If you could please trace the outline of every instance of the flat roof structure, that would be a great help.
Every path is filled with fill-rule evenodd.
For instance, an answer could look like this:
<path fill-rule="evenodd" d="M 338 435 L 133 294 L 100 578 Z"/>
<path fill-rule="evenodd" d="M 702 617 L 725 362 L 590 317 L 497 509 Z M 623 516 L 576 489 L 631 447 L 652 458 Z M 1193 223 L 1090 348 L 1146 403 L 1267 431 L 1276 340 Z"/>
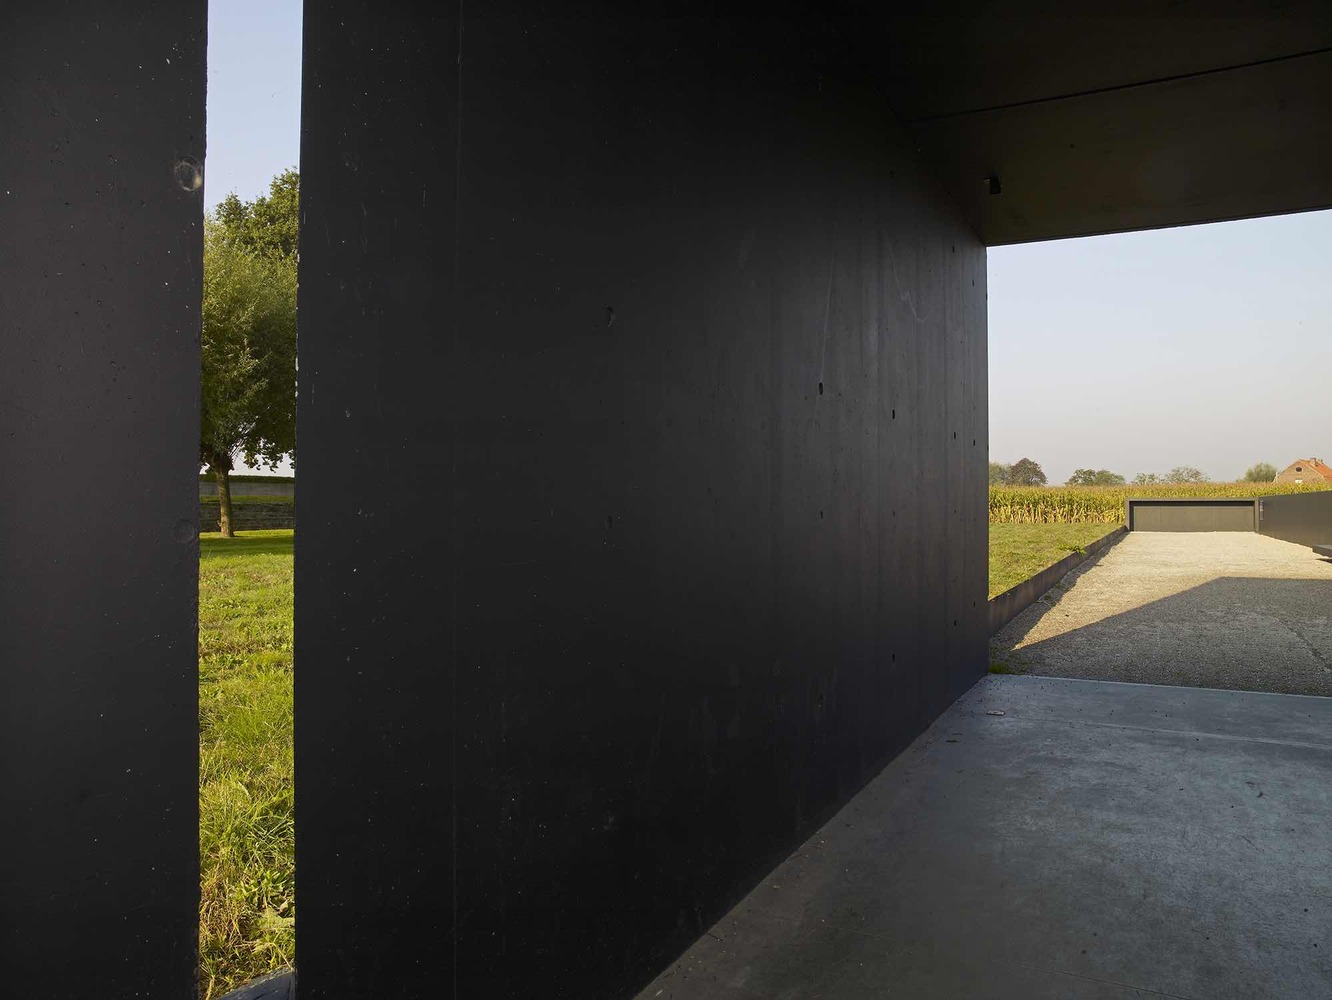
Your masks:
<path fill-rule="evenodd" d="M 1001 4 L 971 0 L 941 13 L 935 5 L 921 3 L 886 18 L 882 59 L 889 102 L 987 245 L 997 245 L 1275 214 L 1332 207 L 1332 7 L 1316 0 L 1296 0 L 1276 8 L 1231 0 L 1074 5 L 1040 1 Z M 998 177 L 1000 193 L 992 194 L 989 177 Z"/>

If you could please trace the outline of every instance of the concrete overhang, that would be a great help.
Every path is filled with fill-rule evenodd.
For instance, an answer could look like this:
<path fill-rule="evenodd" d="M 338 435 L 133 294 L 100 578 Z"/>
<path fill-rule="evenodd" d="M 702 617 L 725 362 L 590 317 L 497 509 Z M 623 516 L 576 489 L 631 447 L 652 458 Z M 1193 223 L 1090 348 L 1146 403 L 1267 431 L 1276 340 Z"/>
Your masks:
<path fill-rule="evenodd" d="M 1053 2 L 965 3 L 944 14 L 932 3 L 888 17 L 883 85 L 894 110 L 986 244 L 999 245 L 1332 208 L 1332 3 L 1322 2 L 1254 3 L 1159 1 L 1088 6 Z"/>

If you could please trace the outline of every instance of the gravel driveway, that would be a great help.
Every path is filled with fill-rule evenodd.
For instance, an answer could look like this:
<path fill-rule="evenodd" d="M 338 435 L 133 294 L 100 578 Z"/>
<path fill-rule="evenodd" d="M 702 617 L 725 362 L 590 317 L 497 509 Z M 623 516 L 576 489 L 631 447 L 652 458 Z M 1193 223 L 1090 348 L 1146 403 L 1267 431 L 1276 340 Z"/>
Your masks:
<path fill-rule="evenodd" d="M 1245 532 L 1174 533 L 1131 532 L 1102 556 L 1081 565 L 991 639 L 991 664 L 1013 673 L 1332 696 L 1332 563 L 1305 547 Z"/>

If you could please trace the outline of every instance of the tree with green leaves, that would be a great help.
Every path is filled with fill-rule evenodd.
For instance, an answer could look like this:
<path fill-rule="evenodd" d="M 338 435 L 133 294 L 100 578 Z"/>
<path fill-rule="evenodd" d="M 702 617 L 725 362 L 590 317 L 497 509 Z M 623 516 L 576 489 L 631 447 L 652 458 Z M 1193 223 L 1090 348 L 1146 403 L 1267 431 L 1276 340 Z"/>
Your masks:
<path fill-rule="evenodd" d="M 1163 482 L 1170 484 L 1206 483 L 1210 481 L 1207 475 L 1195 467 L 1181 466 L 1172 469 L 1162 477 Z"/>
<path fill-rule="evenodd" d="M 1138 485 L 1149 485 L 1158 484 L 1163 481 L 1158 474 L 1140 472 L 1135 475 L 1133 480 L 1133 484 Z"/>
<path fill-rule="evenodd" d="M 1248 482 L 1262 483 L 1275 481 L 1278 471 L 1274 465 L 1264 462 L 1259 462 L 1249 468 L 1244 475 L 1244 480 Z"/>
<path fill-rule="evenodd" d="M 1045 486 L 1048 479 L 1039 464 L 1032 460 L 1024 457 L 1013 463 L 1009 471 L 1008 484 L 1016 486 Z"/>
<path fill-rule="evenodd" d="M 1011 466 L 1005 463 L 989 462 L 989 485 L 1006 485 L 1011 471 Z"/>
<path fill-rule="evenodd" d="M 296 259 L 299 247 L 299 172 L 290 167 L 272 178 L 268 195 L 259 197 L 250 202 L 242 202 L 234 192 L 228 194 L 216 207 L 213 214 L 230 239 L 264 255 Z"/>
<path fill-rule="evenodd" d="M 218 483 L 219 526 L 224 537 L 232 537 L 230 478 L 236 455 L 242 455 L 247 465 L 265 464 L 272 468 L 295 450 L 297 230 L 295 171 L 288 171 L 274 179 L 268 197 L 246 204 L 231 194 L 204 223 L 204 294 L 202 306 L 202 413 L 199 456 L 201 465 L 207 465 Z"/>
<path fill-rule="evenodd" d="M 1077 469 L 1069 479 L 1066 485 L 1075 486 L 1107 486 L 1124 485 L 1125 477 L 1104 469 L 1099 470 L 1085 469 Z"/>

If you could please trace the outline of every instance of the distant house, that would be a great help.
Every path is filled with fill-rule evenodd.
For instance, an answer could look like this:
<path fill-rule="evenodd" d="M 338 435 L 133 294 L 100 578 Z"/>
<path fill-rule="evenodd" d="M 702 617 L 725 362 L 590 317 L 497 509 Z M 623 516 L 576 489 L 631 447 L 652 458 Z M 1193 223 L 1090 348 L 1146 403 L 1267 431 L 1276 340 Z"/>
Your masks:
<path fill-rule="evenodd" d="M 1320 459 L 1310 458 L 1296 460 L 1277 475 L 1274 481 L 1279 484 L 1311 484 L 1326 483 L 1332 486 L 1332 469 Z"/>

